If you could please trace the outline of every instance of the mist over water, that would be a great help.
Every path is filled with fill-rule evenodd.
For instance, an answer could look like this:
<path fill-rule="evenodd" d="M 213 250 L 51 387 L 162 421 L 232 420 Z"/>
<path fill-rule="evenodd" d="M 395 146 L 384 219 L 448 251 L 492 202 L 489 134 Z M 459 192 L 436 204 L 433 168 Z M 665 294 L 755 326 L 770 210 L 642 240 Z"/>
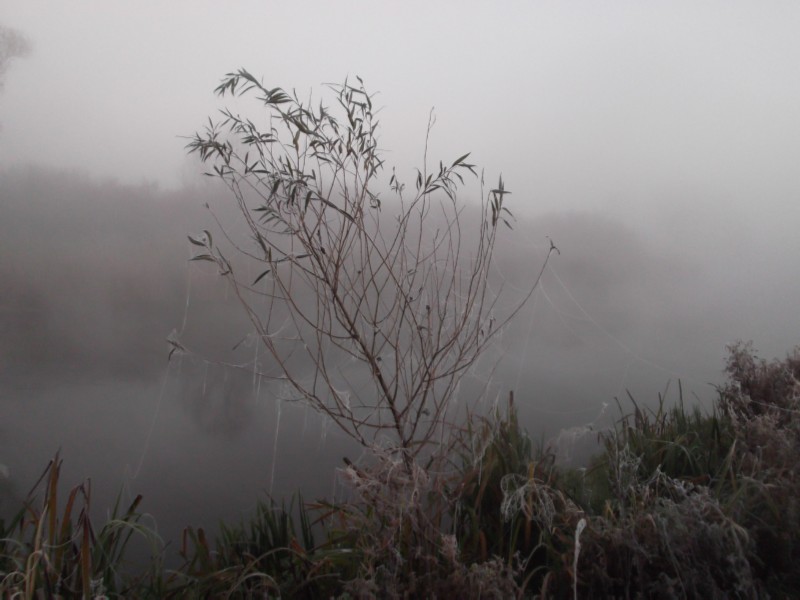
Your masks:
<path fill-rule="evenodd" d="M 75 484 L 89 476 L 94 482 L 96 506 L 109 506 L 123 483 L 130 498 L 143 492 L 147 509 L 158 515 L 159 526 L 173 540 L 182 525 L 208 523 L 246 511 L 265 492 L 288 495 L 302 488 L 314 495 L 331 495 L 334 486 L 333 467 L 341 458 L 335 431 L 323 445 L 318 421 L 301 410 L 277 406 L 247 371 L 217 365 L 217 360 L 239 363 L 252 346 L 233 351 L 247 325 L 214 273 L 190 267 L 187 235 L 209 222 L 202 205 L 215 194 L 199 189 L 164 194 L 151 187 L 95 183 L 84 176 L 40 169 L 25 169 L 2 174 L 2 218 L 0 222 L 0 274 L 4 289 L 0 320 L 0 399 L 0 462 L 8 467 L 13 501 L 22 498 L 58 449 L 64 459 L 64 480 Z M 184 327 L 183 341 L 201 351 L 203 356 L 177 355 L 168 363 L 167 335 Z M 4 496 L 4 512 L 17 505 Z"/>
<path fill-rule="evenodd" d="M 281 387 L 257 380 L 248 367 L 257 356 L 251 328 L 226 284 L 206 265 L 188 262 L 191 250 L 185 235 L 215 226 L 205 203 L 223 215 L 231 203 L 223 189 L 198 186 L 174 191 L 97 181 L 79 174 L 34 167 L 4 170 L 0 176 L 0 278 L 4 284 L 0 315 L 0 462 L 8 469 L 2 510 L 17 505 L 57 449 L 64 459 L 63 480 L 72 483 L 92 477 L 96 507 L 109 507 L 120 489 L 128 500 L 141 492 L 165 539 L 177 539 L 182 527 L 247 516 L 259 495 L 287 496 L 300 489 L 309 497 L 341 495 L 335 473 L 345 455 L 357 460 L 360 453 L 336 429 L 302 406 L 283 400 Z M 486 407 L 504 403 L 513 389 L 523 425 L 537 439 L 549 440 L 565 460 L 584 459 L 601 428 L 617 415 L 614 399 L 630 393 L 642 404 L 652 404 L 668 384 L 675 400 L 679 378 L 686 398 L 709 406 L 721 376 L 725 344 L 750 336 L 768 352 L 781 354 L 791 347 L 793 333 L 780 326 L 793 320 L 792 305 L 800 296 L 781 272 L 761 273 L 758 290 L 743 286 L 731 297 L 732 278 L 711 262 L 674 252 L 619 220 L 586 211 L 520 218 L 502 237 L 497 251 L 496 290 L 511 300 L 531 283 L 552 238 L 560 248 L 533 299 L 470 374 L 462 396 L 482 389 Z M 191 353 L 178 353 L 168 361 L 167 337 L 175 330 Z M 776 287 L 789 297 L 767 299 L 776 310 L 766 315 L 757 306 Z M 758 337 L 765 324 L 772 335 Z"/>

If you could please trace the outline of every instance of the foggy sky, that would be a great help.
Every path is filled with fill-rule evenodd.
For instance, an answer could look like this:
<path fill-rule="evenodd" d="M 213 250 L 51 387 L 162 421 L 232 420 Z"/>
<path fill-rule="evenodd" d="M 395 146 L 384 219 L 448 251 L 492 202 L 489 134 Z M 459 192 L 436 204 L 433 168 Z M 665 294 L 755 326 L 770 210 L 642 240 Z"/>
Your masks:
<path fill-rule="evenodd" d="M 781 356 L 799 342 L 800 190 L 800 5 L 790 2 L 632 3 L 465 3 L 143 2 L 126 4 L 6 0 L 0 7 L 0 23 L 24 33 L 33 51 L 7 67 L 0 99 L 0 359 L 0 461 L 27 482 L 60 445 L 77 476 L 106 477 L 112 487 L 142 466 L 132 488 L 147 487 L 154 506 L 179 518 L 221 513 L 233 486 L 251 498 L 271 480 L 276 408 L 252 396 L 250 380 L 194 358 L 167 364 L 165 337 L 186 320 L 186 339 L 213 358 L 226 357 L 248 326 L 215 277 L 189 264 L 186 236 L 212 224 L 202 202 L 224 203 L 225 194 L 201 181 L 198 165 L 184 154 L 185 139 L 222 105 L 211 92 L 224 74 L 244 66 L 270 85 L 316 93 L 321 84 L 359 74 L 378 95 L 387 163 L 408 174 L 422 159 L 428 113 L 435 106 L 437 119 L 429 148 L 431 160 L 451 160 L 469 150 L 491 182 L 502 172 L 518 222 L 498 249 L 499 271 L 511 290 L 554 239 L 560 250 L 533 301 L 494 351 L 501 365 L 492 376 L 493 394 L 515 389 L 526 428 L 548 435 L 595 420 L 615 395 L 653 398 L 671 379 L 707 403 L 720 379 L 727 343 L 751 338 L 764 357 Z M 276 477 L 285 492 L 300 484 L 290 458 L 311 450 L 327 472 L 339 461 L 337 452 L 320 452 L 320 433 L 280 438 Z M 175 505 L 175 498 L 200 492 L 214 511 Z M 285 411 L 283 426 L 306 429 L 305 415 Z M 77 432 L 73 439 L 57 439 L 65 431 Z"/>
<path fill-rule="evenodd" d="M 592 211 L 621 221 L 668 251 L 719 272 L 721 264 L 737 262 L 737 274 L 761 286 L 764 275 L 792 270 L 800 253 L 796 229 L 800 221 L 800 66 L 800 6 L 793 2 L 674 2 L 658 5 L 619 1 L 596 5 L 532 2 L 483 3 L 239 2 L 222 5 L 210 2 L 137 3 L 121 5 L 84 1 L 68 4 L 9 0 L 0 5 L 0 22 L 25 34 L 34 52 L 12 63 L 0 101 L 0 165 L 46 164 L 134 184 L 149 182 L 172 188 L 195 181 L 200 168 L 183 152 L 186 139 L 223 105 L 211 92 L 223 74 L 244 66 L 270 85 L 316 94 L 323 83 L 359 74 L 378 95 L 386 160 L 403 174 L 420 165 L 429 110 L 435 106 L 437 121 L 428 149 L 431 160 L 456 158 L 469 150 L 492 182 L 501 172 L 513 193 L 512 210 L 532 216 L 564 211 Z"/>
<path fill-rule="evenodd" d="M 400 167 L 410 167 L 420 161 L 428 110 L 435 105 L 439 119 L 432 142 L 432 156 L 459 156 L 468 150 L 492 174 L 502 171 L 531 210 L 592 207 L 637 216 L 654 216 L 654 193 L 704 185 L 728 193 L 728 199 L 705 193 L 703 200 L 719 208 L 750 209 L 757 193 L 769 206 L 789 208 L 785 195 L 798 191 L 798 175 L 793 173 L 800 135 L 800 78 L 798 74 L 800 6 L 793 2 L 673 2 L 659 6 L 620 1 L 590 6 L 574 3 L 508 2 L 499 7 L 493 3 L 243 2 L 189 2 L 117 4 L 81 1 L 67 5 L 40 1 L 7 0 L 0 9 L 0 21 L 27 34 L 35 52 L 10 70 L 0 113 L 5 129 L 0 145 L 1 162 L 41 162 L 132 182 L 153 181 L 176 186 L 186 175 L 180 135 L 190 135 L 219 104 L 210 92 L 223 74 L 243 66 L 273 84 L 307 93 L 324 83 L 359 74 L 383 104 L 384 145 Z"/>

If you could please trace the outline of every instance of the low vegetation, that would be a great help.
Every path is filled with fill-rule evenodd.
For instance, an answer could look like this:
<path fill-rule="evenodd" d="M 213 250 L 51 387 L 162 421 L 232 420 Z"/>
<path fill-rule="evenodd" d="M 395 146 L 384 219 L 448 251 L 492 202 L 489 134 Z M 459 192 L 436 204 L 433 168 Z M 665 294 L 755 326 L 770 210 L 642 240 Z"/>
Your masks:
<path fill-rule="evenodd" d="M 321 598 L 417 597 L 744 598 L 790 597 L 800 586 L 800 486 L 795 459 L 800 449 L 800 346 L 783 360 L 761 361 L 749 345 L 733 345 L 727 367 L 728 382 L 719 388 L 717 406 L 710 414 L 678 404 L 668 407 L 662 397 L 652 410 L 633 401 L 612 429 L 601 433 L 602 451 L 583 469 L 559 469 L 547 448 L 536 447 L 519 425 L 513 403 L 487 417 L 471 416 L 459 434 L 448 477 L 431 477 L 422 469 L 408 476 L 389 459 L 363 467 L 346 463 L 341 474 L 357 494 L 351 501 L 338 505 L 320 501 L 262 502 L 248 521 L 223 527 L 213 543 L 201 529 L 187 528 L 180 544 L 181 567 L 174 570 L 163 569 L 164 544 L 143 522 L 139 497 L 128 508 L 117 507 L 99 528 L 90 520 L 91 488 L 86 482 L 59 497 L 61 459 L 56 455 L 14 519 L 0 526 L 0 590 L 4 597 L 140 597 Z M 132 539 L 144 540 L 153 548 L 149 568 L 132 568 L 126 554 Z"/>

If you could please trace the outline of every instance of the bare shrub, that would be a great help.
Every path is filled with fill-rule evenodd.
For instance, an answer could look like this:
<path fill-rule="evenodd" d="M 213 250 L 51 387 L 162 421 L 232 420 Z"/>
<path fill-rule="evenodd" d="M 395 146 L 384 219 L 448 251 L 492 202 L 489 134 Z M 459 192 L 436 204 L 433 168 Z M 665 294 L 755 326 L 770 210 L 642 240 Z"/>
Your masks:
<path fill-rule="evenodd" d="M 234 248 L 233 257 L 213 242 L 209 232 L 189 240 L 201 249 L 195 260 L 214 262 L 241 302 L 272 365 L 258 374 L 290 386 L 294 399 L 318 410 L 365 448 L 379 448 L 399 456 L 408 475 L 414 474 L 413 461 L 446 443 L 453 402 L 462 379 L 490 343 L 529 298 L 551 253 L 532 277 L 528 293 L 503 311 L 498 301 L 500 290 L 491 288 L 492 259 L 499 227 L 511 215 L 504 203 L 509 193 L 502 180 L 486 194 L 482 181 L 478 226 L 464 231 L 457 192 L 466 175 L 477 175 L 467 155 L 429 171 L 427 161 L 416 173 L 414 191 L 408 194 L 394 171 L 386 184 L 393 194 L 393 202 L 383 200 L 380 178 L 384 164 L 378 145 L 378 121 L 372 98 L 361 82 L 327 86 L 334 100 L 333 107 L 305 102 L 279 88 L 267 88 L 245 70 L 227 75 L 216 90 L 219 95 L 253 95 L 265 113 L 252 120 L 225 109 L 223 120 L 191 138 L 188 148 L 214 167 L 208 174 L 221 180 L 233 194 L 249 239 L 227 238 Z"/>
<path fill-rule="evenodd" d="M 457 442 L 459 418 L 467 416 L 469 405 L 456 406 L 461 384 L 491 342 L 531 296 L 555 247 L 551 247 L 520 298 L 501 305 L 501 287 L 493 281 L 493 255 L 500 225 L 510 225 L 503 179 L 487 192 L 481 175 L 475 224 L 465 217 L 457 192 L 467 176 L 478 176 L 467 154 L 429 170 L 427 152 L 409 193 L 393 170 L 388 180 L 381 180 L 384 164 L 378 144 L 378 114 L 362 81 L 327 86 L 334 104 L 305 102 L 279 88 L 267 88 L 247 71 L 228 74 L 216 90 L 219 95 L 254 96 L 263 113 L 253 120 L 224 109 L 223 119 L 191 137 L 187 148 L 213 167 L 207 174 L 222 181 L 234 197 L 245 235 L 233 235 L 222 226 L 226 247 L 214 243 L 210 231 L 188 239 L 199 250 L 194 260 L 214 263 L 241 304 L 268 359 L 269 367 L 254 366 L 259 377 L 276 382 L 292 399 L 314 408 L 365 449 L 363 465 L 349 464 L 341 471 L 360 501 L 341 511 L 346 531 L 353 536 L 362 560 L 358 576 L 348 583 L 352 595 L 389 597 L 418 594 L 466 597 L 507 597 L 516 590 L 512 569 L 485 556 L 484 564 L 462 564 L 446 526 L 455 500 L 451 491 L 457 474 L 449 462 L 449 452 Z M 173 352 L 185 349 L 180 340 L 172 337 Z"/>

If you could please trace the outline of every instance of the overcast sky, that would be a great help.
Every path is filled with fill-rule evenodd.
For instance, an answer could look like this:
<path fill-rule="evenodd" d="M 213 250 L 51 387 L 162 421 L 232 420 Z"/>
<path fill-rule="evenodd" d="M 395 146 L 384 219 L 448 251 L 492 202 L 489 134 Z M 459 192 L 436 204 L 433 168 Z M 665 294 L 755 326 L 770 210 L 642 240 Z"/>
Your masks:
<path fill-rule="evenodd" d="M 800 5 L 795 2 L 614 2 L 592 3 L 570 2 L 139 2 L 3 0 L 0 21 L 25 33 L 33 44 L 33 54 L 10 68 L 1 106 L 0 161 L 47 163 L 131 182 L 151 180 L 173 187 L 187 175 L 181 135 L 191 134 L 219 104 L 211 92 L 223 74 L 243 66 L 273 85 L 305 92 L 349 75 L 360 75 L 372 90 L 380 91 L 384 145 L 400 165 L 419 163 L 428 110 L 435 105 L 438 116 L 432 153 L 450 157 L 468 151 L 490 173 L 502 171 L 520 201 L 542 208 L 598 208 L 640 212 L 652 209 L 652 196 L 670 189 L 676 196 L 699 187 L 709 190 L 707 201 L 738 209 L 757 201 L 793 206 L 800 179 L 800 37 Z"/>

